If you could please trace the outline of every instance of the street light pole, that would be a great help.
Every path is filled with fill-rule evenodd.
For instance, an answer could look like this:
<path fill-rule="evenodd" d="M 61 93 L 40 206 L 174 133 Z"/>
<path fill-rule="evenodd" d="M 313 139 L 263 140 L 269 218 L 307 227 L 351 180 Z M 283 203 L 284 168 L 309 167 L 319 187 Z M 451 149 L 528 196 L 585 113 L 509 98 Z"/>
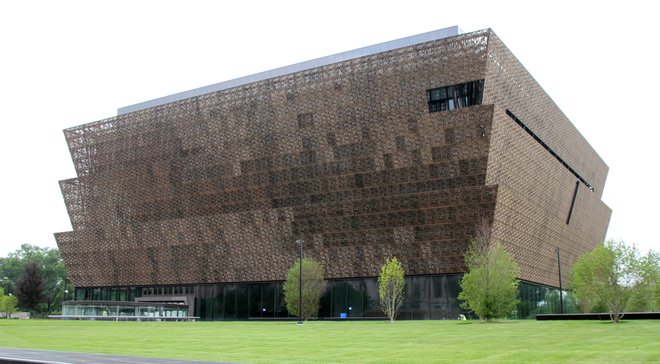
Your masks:
<path fill-rule="evenodd" d="M 560 303 L 560 313 L 564 313 L 563 295 L 562 278 L 561 267 L 560 254 L 560 250 L 557 246 L 556 250 L 558 266 L 559 280 L 559 285 L 560 293 L 559 291 Z"/>
<path fill-rule="evenodd" d="M 303 324 L 302 315 L 302 285 L 303 273 L 302 268 L 303 252 L 303 248 L 304 240 L 298 238 L 297 242 L 299 243 L 300 247 L 299 268 L 299 320 L 296 324 L 301 325 Z"/>

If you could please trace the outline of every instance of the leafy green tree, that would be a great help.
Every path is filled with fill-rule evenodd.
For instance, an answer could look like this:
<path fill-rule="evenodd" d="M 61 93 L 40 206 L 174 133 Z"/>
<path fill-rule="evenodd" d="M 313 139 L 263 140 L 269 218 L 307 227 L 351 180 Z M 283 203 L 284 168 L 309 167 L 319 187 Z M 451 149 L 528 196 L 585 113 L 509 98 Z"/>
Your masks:
<path fill-rule="evenodd" d="M 641 280 L 635 283 L 631 297 L 626 310 L 632 312 L 651 312 L 660 310 L 660 256 L 655 251 L 649 251 L 646 256 L 641 257 L 637 264 Z"/>
<path fill-rule="evenodd" d="M 621 319 L 628 303 L 633 294 L 635 287 L 643 282 L 643 276 L 640 267 L 639 253 L 634 246 L 627 246 L 622 242 L 609 241 L 595 247 L 593 251 L 580 256 L 573 267 L 571 282 L 572 289 L 578 301 L 593 302 L 602 302 L 607 306 L 613 323 L 618 323 Z"/>
<path fill-rule="evenodd" d="M 582 296 L 578 296 L 574 290 L 569 290 L 567 294 L 568 296 L 568 300 L 574 304 L 574 306 L 578 308 L 580 312 L 584 313 L 597 312 L 603 312 L 607 311 L 607 307 L 604 302 L 600 301 L 598 297 L 594 295 L 587 295 L 582 292 Z"/>
<path fill-rule="evenodd" d="M 477 237 L 473 240 L 464 257 L 468 271 L 461 280 L 460 285 L 462 289 L 458 297 L 462 302 L 461 307 L 472 311 L 482 320 L 489 321 L 495 319 L 508 317 L 512 313 L 519 301 L 518 279 L 519 267 L 516 263 L 499 243 L 494 245 L 490 245 L 490 227 L 483 223 L 478 228 Z"/>
<path fill-rule="evenodd" d="M 46 248 L 42 248 L 28 244 L 23 244 L 21 248 L 11 253 L 5 258 L 0 258 L 0 284 L 5 290 L 7 294 L 12 293 L 15 295 L 16 283 L 23 273 L 27 265 L 33 262 L 39 266 L 44 283 L 44 300 L 35 308 L 35 312 L 40 312 L 46 314 L 59 311 L 61 307 L 61 303 L 64 297 L 64 291 L 72 288 L 69 284 L 64 264 L 58 249 Z"/>
<path fill-rule="evenodd" d="M 381 268 L 378 280 L 379 286 L 380 307 L 390 320 L 393 323 L 404 302 L 405 274 L 403 267 L 396 257 L 392 257 L 387 259 L 385 264 Z"/>
<path fill-rule="evenodd" d="M 0 296 L 0 312 L 4 312 L 5 313 L 5 317 L 7 318 L 12 317 L 10 316 L 16 312 L 16 310 L 17 300 L 15 296 L 11 295 L 8 295 L 4 296 Z"/>
<path fill-rule="evenodd" d="M 7 257 L 5 258 L 0 258 L 0 285 L 4 290 L 5 294 L 13 294 L 16 280 L 21 276 L 24 269 L 24 262 L 15 258 Z"/>
<path fill-rule="evenodd" d="M 16 283 L 16 295 L 19 306 L 31 312 L 36 312 L 38 305 L 44 301 L 44 294 L 45 284 L 42 277 L 40 268 L 36 262 L 31 262 L 26 266 L 23 274 Z"/>
<path fill-rule="evenodd" d="M 320 306 L 320 299 L 326 288 L 324 279 L 325 275 L 325 268 L 321 263 L 313 259 L 307 258 L 303 258 L 302 263 L 302 316 L 303 321 L 317 316 Z M 295 316 L 299 316 L 299 305 L 300 261 L 298 258 L 288 272 L 287 277 L 283 288 L 287 309 L 290 314 Z"/>

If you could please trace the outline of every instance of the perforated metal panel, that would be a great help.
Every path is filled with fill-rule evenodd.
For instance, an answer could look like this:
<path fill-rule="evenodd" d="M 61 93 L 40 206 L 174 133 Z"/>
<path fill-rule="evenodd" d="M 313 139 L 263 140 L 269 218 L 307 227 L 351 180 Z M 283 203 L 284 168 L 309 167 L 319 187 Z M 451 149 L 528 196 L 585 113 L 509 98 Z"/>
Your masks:
<path fill-rule="evenodd" d="M 60 183 L 74 231 L 55 234 L 71 279 L 77 287 L 150 285 L 283 280 L 299 249 L 295 239 L 305 239 L 305 253 L 326 264 L 328 278 L 376 276 L 387 256 L 398 256 L 409 274 L 458 273 L 464 269 L 462 256 L 478 221 L 484 218 L 494 222 L 496 237 L 506 243 L 517 258 L 524 261 L 523 278 L 553 285 L 552 267 L 533 267 L 550 256 L 533 248 L 533 244 L 572 246 L 581 240 L 575 252 L 583 250 L 604 236 L 610 212 L 596 194 L 579 193 L 573 224 L 559 227 L 546 218 L 548 208 L 564 209 L 564 186 L 576 182 L 563 168 L 549 162 L 523 132 L 502 111 L 526 102 L 507 80 L 512 74 L 538 93 L 531 98 L 543 111 L 536 115 L 525 108 L 515 109 L 536 128 L 542 118 L 548 125 L 538 131 L 602 190 L 607 168 L 524 69 L 511 68 L 505 75 L 493 65 L 516 61 L 490 30 L 482 30 L 276 77 L 67 129 L 65 133 L 78 176 Z M 426 93 L 428 89 L 485 79 L 483 105 L 430 113 Z M 525 188 L 539 180 L 558 194 L 539 192 L 530 200 Z M 585 210 L 595 206 L 595 214 Z"/>
<path fill-rule="evenodd" d="M 488 165 L 487 184 L 499 185 L 493 237 L 503 243 L 521 265 L 521 279 L 557 287 L 559 283 L 558 265 L 555 249 L 560 247 L 563 281 L 568 283 L 572 266 L 578 256 L 588 251 L 605 238 L 611 210 L 600 200 L 607 175 L 608 167 L 557 106 L 500 40 L 491 32 L 489 38 L 488 65 L 484 103 L 495 105 Z M 574 205 L 570 206 L 575 192 L 576 180 L 579 184 Z M 524 130 L 511 115 L 520 120 L 530 130 Z"/>

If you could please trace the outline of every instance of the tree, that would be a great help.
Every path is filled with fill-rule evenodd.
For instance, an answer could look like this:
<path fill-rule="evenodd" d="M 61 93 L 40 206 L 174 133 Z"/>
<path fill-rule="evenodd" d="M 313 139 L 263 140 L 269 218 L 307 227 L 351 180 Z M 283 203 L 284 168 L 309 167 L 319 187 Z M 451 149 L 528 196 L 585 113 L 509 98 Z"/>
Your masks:
<path fill-rule="evenodd" d="M 26 266 L 23 274 L 16 283 L 16 295 L 19 306 L 31 312 L 35 312 L 39 304 L 45 301 L 44 293 L 45 285 L 42 277 L 40 268 L 36 262 L 31 262 Z"/>
<path fill-rule="evenodd" d="M 401 264 L 395 256 L 387 259 L 385 264 L 381 268 L 378 280 L 379 284 L 379 289 L 380 307 L 390 320 L 393 323 L 399 311 L 403 304 L 404 298 L 405 279 L 404 278 L 404 270 Z"/>
<path fill-rule="evenodd" d="M 321 263 L 313 259 L 303 257 L 302 266 L 303 276 L 302 287 L 302 319 L 306 320 L 317 315 L 320 307 L 320 299 L 325 290 L 325 283 L 324 279 L 325 273 L 325 268 Z M 298 258 L 288 272 L 286 280 L 283 287 L 286 304 L 288 312 L 292 315 L 299 316 L 299 310 L 300 262 Z"/>
<path fill-rule="evenodd" d="M 627 246 L 622 242 L 609 241 L 605 243 L 597 245 L 594 250 L 579 257 L 573 267 L 571 282 L 572 289 L 578 300 L 597 303 L 599 301 L 604 303 L 609 311 L 613 322 L 618 323 L 622 317 L 627 305 L 633 294 L 635 286 L 639 287 L 643 282 L 643 276 L 638 252 L 636 248 Z"/>
<path fill-rule="evenodd" d="M 473 240 L 464 257 L 468 271 L 461 280 L 460 285 L 462 289 L 458 297 L 462 302 L 461 307 L 472 311 L 482 320 L 488 321 L 499 318 L 506 318 L 511 314 L 518 302 L 519 293 L 517 276 L 519 275 L 519 266 L 509 255 L 499 243 L 494 245 L 490 245 L 490 226 L 484 222 L 478 227 L 477 237 Z"/>
<path fill-rule="evenodd" d="M 639 280 L 634 284 L 629 302 L 626 307 L 626 311 L 633 312 L 650 312 L 660 310 L 660 256 L 655 251 L 650 251 L 644 256 L 639 258 L 636 264 L 639 271 Z"/>
<path fill-rule="evenodd" d="M 17 300 L 15 296 L 11 295 L 6 295 L 8 296 L 0 296 L 0 312 L 4 312 L 6 318 L 10 318 L 12 314 L 14 314 L 16 311 Z"/>
<path fill-rule="evenodd" d="M 569 290 L 567 293 L 568 300 L 574 304 L 574 306 L 578 308 L 580 312 L 584 313 L 597 312 L 603 312 L 607 311 L 607 306 L 601 301 L 594 294 L 590 295 L 586 295 L 582 293 L 581 297 L 576 294 L 575 290 Z"/>
<path fill-rule="evenodd" d="M 5 290 L 7 294 L 12 293 L 16 296 L 15 287 L 16 283 L 23 273 L 27 265 L 34 261 L 41 268 L 41 272 L 44 283 L 44 301 L 35 308 L 35 311 L 47 314 L 59 311 L 61 307 L 61 303 L 64 297 L 64 291 L 71 288 L 69 284 L 62 258 L 58 249 L 46 248 L 42 248 L 28 244 L 23 244 L 21 248 L 11 253 L 5 258 L 0 258 L 0 284 Z"/>
<path fill-rule="evenodd" d="M 40 311 L 50 314 L 54 311 L 59 311 L 65 294 L 64 292 L 68 287 L 68 279 L 62 258 L 58 249 L 50 249 L 46 248 L 42 257 L 42 276 L 44 280 L 44 306 Z"/>

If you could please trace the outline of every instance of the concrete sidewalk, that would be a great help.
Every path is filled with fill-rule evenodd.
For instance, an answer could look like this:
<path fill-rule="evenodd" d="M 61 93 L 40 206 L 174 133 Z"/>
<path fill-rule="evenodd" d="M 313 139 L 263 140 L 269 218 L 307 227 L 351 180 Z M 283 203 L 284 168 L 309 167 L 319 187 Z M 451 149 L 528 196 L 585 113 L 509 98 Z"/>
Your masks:
<path fill-rule="evenodd" d="M 173 364 L 177 363 L 184 364 L 216 364 L 220 362 L 194 361 L 140 357 L 100 354 L 93 354 L 45 350 L 6 348 L 0 347 L 0 363 L 6 364 L 7 363 L 31 363 L 54 364 L 104 364 L 108 363 L 117 364 L 123 363 L 142 364 Z"/>

